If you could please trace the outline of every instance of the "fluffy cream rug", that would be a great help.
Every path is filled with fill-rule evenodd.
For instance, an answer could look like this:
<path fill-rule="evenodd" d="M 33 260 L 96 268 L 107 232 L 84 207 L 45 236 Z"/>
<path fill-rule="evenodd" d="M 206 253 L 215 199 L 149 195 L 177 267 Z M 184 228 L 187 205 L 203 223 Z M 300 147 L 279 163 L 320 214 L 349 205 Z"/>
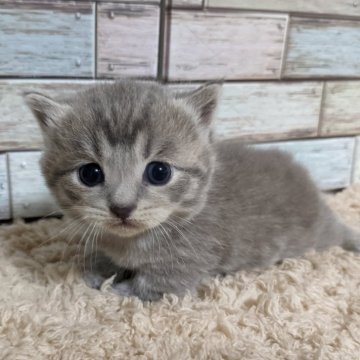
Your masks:
<path fill-rule="evenodd" d="M 68 257 L 62 258 L 66 240 L 56 235 L 64 225 L 61 220 L 51 219 L 29 224 L 19 223 L 0 226 L 0 359 L 169 359 L 173 360 L 194 359 L 360 359 L 360 257 L 338 248 L 333 248 L 324 253 L 309 253 L 305 258 L 285 260 L 283 264 L 258 274 L 254 272 L 241 272 L 234 276 L 208 281 L 194 297 L 189 295 L 181 301 L 170 295 L 160 302 L 152 304 L 143 304 L 138 299 L 116 297 L 105 288 L 100 292 L 86 287 Z M 328 199 L 331 204 L 350 225 L 360 224 L 360 187 L 353 187 Z"/>

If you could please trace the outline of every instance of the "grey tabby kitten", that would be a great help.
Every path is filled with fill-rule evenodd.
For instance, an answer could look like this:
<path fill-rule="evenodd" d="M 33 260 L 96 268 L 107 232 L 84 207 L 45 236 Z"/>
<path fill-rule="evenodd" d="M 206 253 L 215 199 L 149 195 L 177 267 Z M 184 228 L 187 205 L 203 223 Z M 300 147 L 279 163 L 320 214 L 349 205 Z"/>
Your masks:
<path fill-rule="evenodd" d="M 144 300 L 158 300 L 165 292 L 183 295 L 186 290 L 195 288 L 203 278 L 255 267 L 267 267 L 287 257 L 301 256 L 308 248 L 323 249 L 333 245 L 340 245 L 348 249 L 360 250 L 360 239 L 349 229 L 340 223 L 321 198 L 319 192 L 306 171 L 286 154 L 273 150 L 261 150 L 245 146 L 235 140 L 213 141 L 212 121 L 220 88 L 219 84 L 208 84 L 188 93 L 173 94 L 168 88 L 152 82 L 122 80 L 113 84 L 102 84 L 80 92 L 71 99 L 56 101 L 38 93 L 27 94 L 26 100 L 38 120 L 44 136 L 45 147 L 41 164 L 48 186 L 68 216 L 104 232 L 98 245 L 102 252 L 96 259 L 90 253 L 85 278 L 90 286 L 97 288 L 109 277 L 117 273 L 112 289 L 122 296 L 136 296 Z"/>

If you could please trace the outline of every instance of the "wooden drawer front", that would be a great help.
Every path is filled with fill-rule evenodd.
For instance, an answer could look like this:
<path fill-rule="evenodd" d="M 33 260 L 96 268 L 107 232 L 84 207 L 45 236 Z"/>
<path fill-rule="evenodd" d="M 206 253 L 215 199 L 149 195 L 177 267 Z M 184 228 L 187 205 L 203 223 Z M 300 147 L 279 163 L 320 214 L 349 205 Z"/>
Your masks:
<path fill-rule="evenodd" d="M 97 64 L 97 69 L 98 76 L 107 77 L 112 77 L 121 75 L 132 76 L 142 76 L 155 77 L 157 74 L 157 63 L 159 40 L 159 18 L 160 10 L 158 6 L 154 5 L 123 4 L 109 3 L 102 3 L 98 5 L 97 19 L 98 25 L 97 39 L 98 43 Z"/>
<path fill-rule="evenodd" d="M 309 171 L 315 181 L 322 190 L 328 190 L 344 188 L 350 185 L 352 172 L 352 165 L 355 142 L 355 138 L 336 138 L 332 139 L 320 139 L 312 140 L 290 141 L 256 145 L 262 148 L 277 148 L 291 153 L 297 161 L 304 165 Z"/>
<path fill-rule="evenodd" d="M 94 7 L 91 3 L 79 2 L 41 2 L 36 3 L 18 3 L 14 4 L 8 3 L 1 5 L 0 12 L 0 37 L 1 41 L 0 52 L 0 76 L 63 76 L 90 77 L 94 75 Z"/>
<path fill-rule="evenodd" d="M 260 140 L 295 138 L 317 135 L 322 89 L 322 82 L 310 82 L 306 83 L 252 83 L 224 84 L 216 118 L 216 130 L 220 137 L 237 137 Z"/>
<path fill-rule="evenodd" d="M 304 77 L 360 77 L 360 22 L 353 21 L 307 18 L 291 18 L 287 52 L 284 75 L 287 77 L 297 78 Z"/>
<path fill-rule="evenodd" d="M 11 218 L 10 202 L 9 189 L 9 184 L 7 162 L 7 155 L 5 154 L 0 154 L 0 220 L 9 219 Z"/>
<path fill-rule="evenodd" d="M 50 194 L 46 186 L 40 170 L 39 161 L 41 154 L 40 152 L 16 152 L 12 153 L 8 153 L 12 203 L 13 217 L 36 217 L 49 215 L 58 209 L 53 198 Z"/>
<path fill-rule="evenodd" d="M 305 0 L 301 1 L 281 0 L 274 0 L 272 1 L 266 0 L 205 0 L 208 7 L 233 8 L 248 10 L 273 11 L 296 12 L 305 13 L 326 14 L 360 16 L 360 4 L 356 5 L 357 1 L 341 0 Z"/>
<path fill-rule="evenodd" d="M 23 93 L 27 91 L 33 91 L 47 94 L 50 96 L 58 95 L 64 91 L 66 93 L 80 89 L 92 83 L 91 81 L 62 81 L 44 80 L 40 81 L 26 80 L 4 80 L 0 82 L 0 150 L 21 149 L 40 149 L 42 146 L 42 137 L 36 121 L 31 112 L 26 105 L 23 98 Z"/>
<path fill-rule="evenodd" d="M 325 84 L 325 88 L 323 105 L 322 118 L 320 132 L 321 135 L 333 135 L 356 134 L 360 134 L 360 81 L 350 81 L 346 82 L 340 81 L 335 82 L 329 82 Z"/>
<path fill-rule="evenodd" d="M 167 76 L 172 80 L 190 80 L 213 79 L 251 79 L 280 78 L 280 67 L 287 16 L 278 15 L 246 14 L 233 12 L 208 12 L 175 10 L 171 12 Z"/>

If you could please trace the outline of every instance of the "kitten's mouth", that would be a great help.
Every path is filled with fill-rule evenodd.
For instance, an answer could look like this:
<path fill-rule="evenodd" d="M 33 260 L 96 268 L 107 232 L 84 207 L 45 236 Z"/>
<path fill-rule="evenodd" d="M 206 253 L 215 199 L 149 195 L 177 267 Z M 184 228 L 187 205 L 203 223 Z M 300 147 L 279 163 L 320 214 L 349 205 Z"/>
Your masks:
<path fill-rule="evenodd" d="M 144 231 L 144 225 L 134 220 L 122 220 L 118 219 L 120 220 L 115 220 L 108 223 L 110 230 L 116 231 L 116 233 L 121 232 L 128 235 L 133 234 L 139 233 Z"/>
<path fill-rule="evenodd" d="M 130 221 L 126 220 L 124 221 L 120 221 L 118 225 L 122 226 L 121 227 L 134 229 L 139 228 L 139 224 L 133 221 Z"/>
<path fill-rule="evenodd" d="M 111 226 L 116 227 L 131 229 L 135 229 L 140 227 L 140 224 L 137 222 L 133 220 L 116 220 L 118 221 L 113 221 L 111 224 Z"/>

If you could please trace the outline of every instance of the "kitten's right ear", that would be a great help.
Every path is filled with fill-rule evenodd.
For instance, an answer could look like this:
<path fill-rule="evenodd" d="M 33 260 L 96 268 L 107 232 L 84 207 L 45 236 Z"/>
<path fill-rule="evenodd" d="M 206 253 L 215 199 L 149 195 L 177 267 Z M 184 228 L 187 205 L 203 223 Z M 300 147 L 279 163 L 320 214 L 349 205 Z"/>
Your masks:
<path fill-rule="evenodd" d="M 63 116 L 67 113 L 70 108 L 68 105 L 59 103 L 47 96 L 34 92 L 30 92 L 28 93 L 24 93 L 24 97 L 27 104 L 38 121 L 41 128 L 46 133 L 50 128 L 56 127 Z"/>

